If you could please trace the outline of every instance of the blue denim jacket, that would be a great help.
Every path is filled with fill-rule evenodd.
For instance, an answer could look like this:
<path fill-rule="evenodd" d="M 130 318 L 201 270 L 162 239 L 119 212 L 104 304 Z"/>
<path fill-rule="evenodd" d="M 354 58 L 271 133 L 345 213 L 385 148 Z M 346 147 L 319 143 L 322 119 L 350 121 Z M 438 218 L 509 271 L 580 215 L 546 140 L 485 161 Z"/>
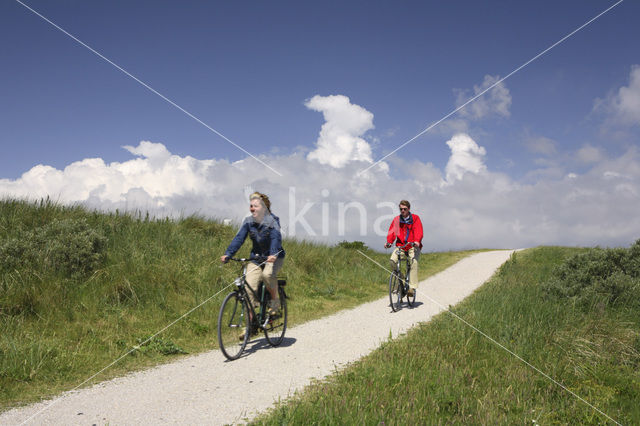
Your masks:
<path fill-rule="evenodd" d="M 282 246 L 282 238 L 280 228 L 279 218 L 270 213 L 266 215 L 261 223 L 256 222 L 251 216 L 245 218 L 237 234 L 233 239 L 224 254 L 231 257 L 238 251 L 246 239 L 248 234 L 251 238 L 253 245 L 251 252 L 250 258 L 255 259 L 259 257 L 265 257 L 276 254 L 278 258 L 285 258 L 285 252 Z"/>

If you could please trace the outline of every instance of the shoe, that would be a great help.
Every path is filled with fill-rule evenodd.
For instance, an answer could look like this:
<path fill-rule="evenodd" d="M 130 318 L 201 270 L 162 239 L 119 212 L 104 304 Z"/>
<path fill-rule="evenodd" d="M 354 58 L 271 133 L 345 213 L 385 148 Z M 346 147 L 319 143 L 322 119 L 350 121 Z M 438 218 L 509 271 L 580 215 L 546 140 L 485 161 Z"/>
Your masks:
<path fill-rule="evenodd" d="M 245 334 L 246 330 L 246 328 L 243 328 L 242 332 L 238 335 L 238 339 L 239 341 L 243 341 L 244 339 Z"/>
<path fill-rule="evenodd" d="M 269 305 L 267 312 L 270 317 L 277 317 L 281 315 L 281 307 L 280 300 L 278 299 L 276 300 L 270 300 Z"/>
<path fill-rule="evenodd" d="M 416 289 L 414 288 L 410 288 L 407 293 L 407 296 L 410 297 L 414 297 L 415 295 L 415 293 Z"/>
<path fill-rule="evenodd" d="M 277 318 L 281 315 L 281 311 L 280 308 L 275 309 L 270 307 L 271 308 L 268 308 L 267 312 L 270 318 L 273 319 Z"/>

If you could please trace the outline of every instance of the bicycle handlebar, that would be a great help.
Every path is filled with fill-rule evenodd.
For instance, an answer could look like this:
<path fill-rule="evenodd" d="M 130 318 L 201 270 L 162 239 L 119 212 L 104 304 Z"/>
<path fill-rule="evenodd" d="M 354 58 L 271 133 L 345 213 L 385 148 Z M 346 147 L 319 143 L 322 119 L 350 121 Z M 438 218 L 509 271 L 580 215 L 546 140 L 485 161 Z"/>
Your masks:
<path fill-rule="evenodd" d="M 394 250 L 401 250 L 407 252 L 412 248 L 418 247 L 418 244 L 416 243 L 410 243 L 412 244 L 411 247 L 406 249 L 401 246 L 396 246 L 386 247 L 387 249 L 393 247 Z"/>
<path fill-rule="evenodd" d="M 416 245 L 407 249 L 401 247 L 397 247 L 397 246 L 393 248 L 394 251 L 398 251 L 402 250 L 403 252 L 407 253 L 414 247 L 419 247 Z"/>

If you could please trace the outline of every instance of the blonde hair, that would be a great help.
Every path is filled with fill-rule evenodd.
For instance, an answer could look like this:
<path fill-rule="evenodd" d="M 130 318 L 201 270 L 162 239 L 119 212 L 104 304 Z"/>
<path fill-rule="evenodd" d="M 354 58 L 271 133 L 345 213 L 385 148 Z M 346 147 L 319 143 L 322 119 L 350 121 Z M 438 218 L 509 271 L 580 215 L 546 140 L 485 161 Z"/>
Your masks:
<path fill-rule="evenodd" d="M 250 195 L 249 200 L 251 201 L 255 199 L 258 199 L 262 201 L 266 207 L 269 212 L 271 204 L 268 196 L 259 192 L 255 192 Z"/>

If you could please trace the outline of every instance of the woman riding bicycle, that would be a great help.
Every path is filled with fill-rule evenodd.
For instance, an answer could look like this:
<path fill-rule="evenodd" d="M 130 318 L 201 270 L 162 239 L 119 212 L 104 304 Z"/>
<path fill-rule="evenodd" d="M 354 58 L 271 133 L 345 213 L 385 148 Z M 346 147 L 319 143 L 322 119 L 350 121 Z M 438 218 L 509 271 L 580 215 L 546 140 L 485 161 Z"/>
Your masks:
<path fill-rule="evenodd" d="M 250 256 L 252 261 L 247 265 L 246 282 L 257 295 L 259 283 L 263 281 L 271 296 L 269 310 L 270 315 L 279 315 L 280 301 L 278 293 L 277 275 L 283 265 L 285 252 L 282 246 L 279 218 L 270 212 L 270 200 L 266 195 L 255 191 L 250 197 L 250 215 L 245 218 L 238 232 L 229 245 L 221 259 L 224 264 L 238 251 L 249 234 L 253 244 Z M 249 297 L 254 307 L 258 307 L 259 303 L 252 291 L 248 291 Z"/>

